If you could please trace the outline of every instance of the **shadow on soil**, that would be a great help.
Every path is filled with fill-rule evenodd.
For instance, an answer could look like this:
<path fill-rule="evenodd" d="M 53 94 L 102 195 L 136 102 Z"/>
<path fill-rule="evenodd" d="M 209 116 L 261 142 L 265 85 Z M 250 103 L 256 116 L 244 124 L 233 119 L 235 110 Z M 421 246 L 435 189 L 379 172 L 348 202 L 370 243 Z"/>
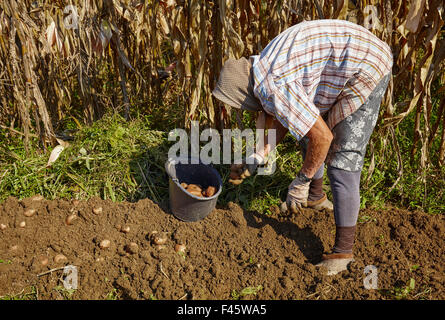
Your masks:
<path fill-rule="evenodd" d="M 320 239 L 312 231 L 309 227 L 300 228 L 294 223 L 290 221 L 278 221 L 277 219 L 255 212 L 243 210 L 244 212 L 244 217 L 249 227 L 257 228 L 261 228 L 266 225 L 270 225 L 278 235 L 281 235 L 295 242 L 308 261 L 308 262 L 313 264 L 317 263 L 321 260 L 323 249 L 323 245 Z"/>

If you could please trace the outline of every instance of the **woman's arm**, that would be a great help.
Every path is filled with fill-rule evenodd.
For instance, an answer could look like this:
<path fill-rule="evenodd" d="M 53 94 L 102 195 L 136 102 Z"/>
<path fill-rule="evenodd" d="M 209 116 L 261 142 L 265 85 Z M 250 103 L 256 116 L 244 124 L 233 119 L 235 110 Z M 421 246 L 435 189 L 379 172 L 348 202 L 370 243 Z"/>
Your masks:
<path fill-rule="evenodd" d="M 256 125 L 257 129 L 267 129 L 269 133 L 271 130 L 275 130 L 275 141 L 270 140 L 269 134 L 265 135 L 264 140 L 264 150 L 257 150 L 256 154 L 257 153 L 264 157 L 268 155 L 272 150 L 272 146 L 278 145 L 284 138 L 288 131 L 288 129 L 281 125 L 281 123 L 272 116 L 269 115 L 264 112 L 260 112 L 257 117 L 256 121 Z"/>
<path fill-rule="evenodd" d="M 320 115 L 317 120 L 313 126 L 308 132 L 306 136 L 309 138 L 306 155 L 301 171 L 304 174 L 309 178 L 313 177 L 318 169 L 324 162 L 330 147 L 333 137 L 332 133 Z"/>

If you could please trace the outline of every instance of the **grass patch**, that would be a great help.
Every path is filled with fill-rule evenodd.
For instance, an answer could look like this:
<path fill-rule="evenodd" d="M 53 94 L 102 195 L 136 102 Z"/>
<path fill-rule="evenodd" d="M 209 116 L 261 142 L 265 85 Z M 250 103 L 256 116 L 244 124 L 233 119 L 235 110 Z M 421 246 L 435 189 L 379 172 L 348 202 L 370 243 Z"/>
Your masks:
<path fill-rule="evenodd" d="M 252 295 L 256 296 L 261 289 L 262 291 L 263 287 L 260 285 L 256 287 L 247 287 L 239 291 L 234 289 L 231 293 L 231 298 L 234 300 L 238 300 L 246 296 Z"/>
<path fill-rule="evenodd" d="M 26 153 L 21 139 L 0 132 L 0 138 L 5 142 L 0 145 L 0 202 L 11 196 L 22 199 L 39 193 L 48 199 L 64 198 L 87 199 L 94 196 L 115 201 L 136 201 L 146 197 L 165 207 L 168 203 L 168 178 L 164 168 L 170 146 L 176 141 L 168 141 L 168 133 L 151 129 L 150 121 L 142 118 L 128 122 L 118 115 L 108 115 L 88 127 L 82 127 L 74 136 L 74 140 L 69 147 L 64 150 L 52 167 L 46 168 L 50 150 L 43 154 L 39 148 L 31 149 Z M 370 180 L 365 182 L 370 164 L 367 157 L 362 176 L 361 207 L 384 207 L 387 201 L 406 208 L 419 209 L 432 213 L 445 212 L 444 192 L 445 188 L 445 168 L 435 168 L 431 166 L 426 172 L 426 183 L 419 183 L 419 169 L 410 163 L 408 159 L 404 159 L 404 174 L 397 187 L 389 193 L 389 189 L 397 177 L 397 158 L 376 152 L 376 167 Z M 218 199 L 218 204 L 224 206 L 230 201 L 238 203 L 246 210 L 254 210 L 264 214 L 271 214 L 270 207 L 279 204 L 286 199 L 287 187 L 295 177 L 302 164 L 302 157 L 293 137 L 288 135 L 278 147 L 276 170 L 272 175 L 256 175 L 245 180 L 241 186 L 234 186 L 227 183 L 230 170 L 230 165 L 214 165 L 223 178 L 224 188 Z M 247 116 L 242 120 L 247 124 L 251 124 L 252 119 Z M 408 146 L 400 142 L 402 151 Z M 363 217 L 362 223 L 367 222 L 368 217 Z M 329 183 L 325 174 L 325 185 Z M 333 198 L 328 190 L 328 197 Z"/>
<path fill-rule="evenodd" d="M 117 290 L 116 288 L 113 288 L 107 295 L 105 299 L 106 300 L 116 300 L 118 299 L 118 295 Z"/>
<path fill-rule="evenodd" d="M 410 298 L 414 298 L 414 299 L 422 296 L 423 295 L 429 293 L 426 291 L 424 291 L 419 294 L 415 295 L 413 294 L 416 286 L 416 283 L 414 278 L 410 278 L 410 279 L 407 283 L 403 285 L 395 286 L 394 288 L 387 290 L 380 290 L 382 294 L 392 299 L 399 300 L 405 300 Z"/>
<path fill-rule="evenodd" d="M 147 197 L 159 202 L 167 195 L 166 175 L 163 168 L 163 163 L 167 155 L 168 143 L 166 133 L 151 130 L 146 127 L 143 121 L 137 121 L 127 122 L 118 115 L 105 117 L 90 127 L 85 127 L 76 133 L 74 142 L 64 150 L 57 161 L 50 168 L 46 168 L 49 152 L 43 154 L 36 150 L 30 150 L 28 155 L 20 141 L 10 141 L 0 147 L 0 178 L 0 201 L 9 196 L 24 198 L 38 193 L 49 199 L 62 198 L 86 199 L 95 196 L 116 201 L 128 200 L 132 201 Z"/>
<path fill-rule="evenodd" d="M 63 286 L 59 286 L 61 285 L 54 287 L 54 290 L 57 291 L 64 300 L 72 300 L 73 296 L 76 291 L 76 289 L 68 289 Z"/>
<path fill-rule="evenodd" d="M 38 295 L 36 287 L 32 286 L 27 291 L 23 290 L 18 294 L 12 295 L 0 296 L 0 300 L 38 300 Z"/>

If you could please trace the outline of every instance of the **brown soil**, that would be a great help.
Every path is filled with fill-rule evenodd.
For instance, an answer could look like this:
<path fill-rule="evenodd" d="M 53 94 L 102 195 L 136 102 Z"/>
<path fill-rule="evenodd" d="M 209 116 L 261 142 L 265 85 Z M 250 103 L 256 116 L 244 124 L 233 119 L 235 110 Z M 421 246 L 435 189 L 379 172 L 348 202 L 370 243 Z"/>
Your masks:
<path fill-rule="evenodd" d="M 307 210 L 300 216 L 281 216 L 278 212 L 270 216 L 244 211 L 232 202 L 227 208 L 217 209 L 202 221 L 193 223 L 181 222 L 149 200 L 142 200 L 136 203 L 115 203 L 94 198 L 84 202 L 61 200 L 41 200 L 8 198 L 0 207 L 0 223 L 7 227 L 0 231 L 0 296 L 15 295 L 34 286 L 39 299 L 103 299 L 114 296 L 121 299 L 231 299 L 248 287 L 258 288 L 257 295 L 240 295 L 245 299 L 389 299 L 397 297 L 412 299 L 445 299 L 443 254 L 445 225 L 442 215 L 433 216 L 420 212 L 411 212 L 394 208 L 376 211 L 362 210 L 359 227 L 355 250 L 355 260 L 346 272 L 333 276 L 327 276 L 312 264 L 320 260 L 322 252 L 330 249 L 334 240 L 334 221 L 331 213 Z M 79 270 L 78 289 L 70 296 L 60 290 L 63 270 L 59 269 L 42 275 L 47 270 L 74 264 Z M 375 265 L 378 269 L 378 290 L 364 289 L 364 270 L 366 265 Z M 168 233 L 165 248 L 160 249 L 151 243 L 149 234 L 154 231 Z M 186 244 L 185 254 L 175 253 L 176 243 Z M 66 225 L 66 217 L 74 213 L 79 217 L 70 225 Z M 67 257 L 67 261 L 56 263 L 53 258 L 60 253 Z M 37 210 L 32 217 L 26 217 L 23 212 L 31 207 Z M 106 238 L 112 243 L 109 248 L 101 249 L 99 245 Z M 40 256 L 49 257 L 49 263 L 42 267 L 39 261 Z M 120 231 L 120 226 L 130 226 L 130 231 L 126 233 Z M 92 209 L 100 206 L 104 209 L 101 213 L 95 214 Z M 137 243 L 137 248 L 125 249 L 132 242 Z M 22 221 L 26 222 L 26 227 L 19 227 Z M 408 291 L 409 284 L 415 287 Z"/>

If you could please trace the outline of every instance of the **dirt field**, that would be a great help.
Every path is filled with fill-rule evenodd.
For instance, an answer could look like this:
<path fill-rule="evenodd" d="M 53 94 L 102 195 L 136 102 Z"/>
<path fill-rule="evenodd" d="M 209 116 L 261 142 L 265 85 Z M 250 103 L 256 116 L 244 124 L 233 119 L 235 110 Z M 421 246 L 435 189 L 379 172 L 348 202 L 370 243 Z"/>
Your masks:
<path fill-rule="evenodd" d="M 50 201 L 30 198 L 21 201 L 10 198 L 0 205 L 0 238 L 0 296 L 19 294 L 34 286 L 39 299 L 222 299 L 390 299 L 397 298 L 420 299 L 445 299 L 444 286 L 445 281 L 443 256 L 445 225 L 442 215 L 431 216 L 421 212 L 412 212 L 391 208 L 381 211 L 362 210 L 355 249 L 356 261 L 351 264 L 349 270 L 335 276 L 327 276 L 312 264 L 319 262 L 322 253 L 333 245 L 335 228 L 332 214 L 307 210 L 302 216 L 281 216 L 277 211 L 272 217 L 244 211 L 235 204 L 215 210 L 203 221 L 192 223 L 181 222 L 149 200 L 143 200 L 136 203 L 117 203 L 95 199 L 84 202 L 62 200 Z M 73 264 L 78 270 L 78 290 L 68 293 L 61 288 L 63 271 L 59 269 L 45 274 L 45 271 Z M 378 269 L 378 290 L 364 289 L 364 270 L 366 265 L 375 265 Z M 167 243 L 160 249 L 149 240 L 152 231 L 167 232 Z M 177 253 L 174 248 L 180 242 L 187 246 L 184 254 Z M 99 244 L 105 239 L 111 240 L 109 248 L 101 249 Z M 58 263 L 53 260 L 57 254 L 63 254 L 67 259 Z M 77 218 L 68 226 L 65 218 L 74 213 Z M 25 216 L 26 209 L 36 209 L 31 217 Z M 128 233 L 121 232 L 122 226 L 131 227 Z M 137 248 L 127 249 L 131 242 L 137 243 Z M 94 213 L 93 208 L 102 207 L 102 212 Z M 41 265 L 46 256 L 48 264 Z"/>

